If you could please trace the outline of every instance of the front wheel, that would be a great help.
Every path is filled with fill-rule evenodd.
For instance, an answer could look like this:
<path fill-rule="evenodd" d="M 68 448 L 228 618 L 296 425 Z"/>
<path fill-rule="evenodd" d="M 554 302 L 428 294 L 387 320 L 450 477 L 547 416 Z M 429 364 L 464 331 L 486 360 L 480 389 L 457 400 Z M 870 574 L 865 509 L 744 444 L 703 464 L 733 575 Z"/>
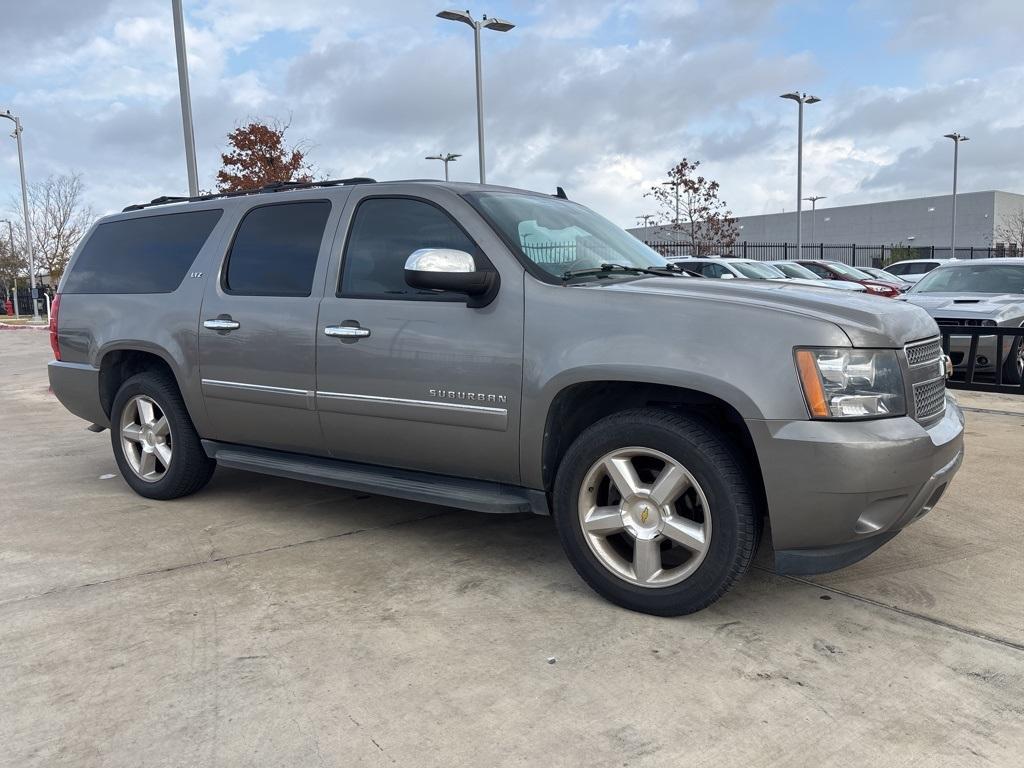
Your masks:
<path fill-rule="evenodd" d="M 1020 385 L 1024 379 L 1024 338 L 1018 337 L 1011 346 L 1003 368 L 1003 382 L 1012 385 Z"/>
<path fill-rule="evenodd" d="M 747 476 L 729 443 L 709 424 L 688 416 L 658 409 L 638 409 L 611 415 L 589 428 L 571 446 L 560 464 L 554 487 L 554 515 L 564 550 L 578 573 L 595 591 L 616 604 L 641 612 L 666 616 L 689 614 L 714 603 L 748 568 L 758 541 L 760 524 Z"/>

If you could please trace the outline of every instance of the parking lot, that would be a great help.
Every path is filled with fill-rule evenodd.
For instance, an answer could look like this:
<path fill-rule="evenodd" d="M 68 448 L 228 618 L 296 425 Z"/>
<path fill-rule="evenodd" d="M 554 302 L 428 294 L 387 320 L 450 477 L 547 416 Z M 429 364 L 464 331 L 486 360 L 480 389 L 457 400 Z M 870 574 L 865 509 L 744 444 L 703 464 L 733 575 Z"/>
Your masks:
<path fill-rule="evenodd" d="M 938 508 L 863 563 L 829 576 L 802 579 L 773 576 L 763 548 L 755 569 L 725 598 L 700 614 L 671 620 L 630 613 L 602 601 L 581 582 L 563 556 L 549 518 L 485 516 L 222 469 L 196 497 L 158 503 L 133 495 L 117 474 L 107 434 L 91 434 L 47 392 L 45 365 L 50 356 L 45 332 L 0 330 L 0 488 L 0 764 L 14 766 L 329 765 L 475 766 L 518 765 L 664 766 L 1020 765 L 1024 742 L 1024 403 L 1010 396 L 970 395 L 965 466 Z"/>

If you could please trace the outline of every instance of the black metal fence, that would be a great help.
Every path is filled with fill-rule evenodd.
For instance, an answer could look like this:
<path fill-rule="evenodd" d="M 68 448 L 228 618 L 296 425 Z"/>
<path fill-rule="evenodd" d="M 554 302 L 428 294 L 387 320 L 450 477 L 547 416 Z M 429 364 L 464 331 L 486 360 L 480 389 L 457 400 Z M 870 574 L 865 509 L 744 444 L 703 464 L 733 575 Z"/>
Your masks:
<path fill-rule="evenodd" d="M 948 259 L 954 251 L 949 247 L 926 246 L 918 247 L 899 245 L 817 244 L 803 244 L 799 254 L 795 243 L 738 243 L 731 245 L 701 244 L 695 248 L 688 243 L 660 241 L 646 241 L 647 245 L 667 257 L 701 256 L 714 255 L 745 258 L 763 261 L 810 259 L 838 261 L 853 266 L 881 267 L 892 262 L 908 259 Z M 996 257 L 1024 256 L 1024 250 L 1015 245 L 1004 247 L 956 247 L 955 254 L 956 259 L 980 259 Z"/>
<path fill-rule="evenodd" d="M 991 327 L 972 325 L 952 325 L 939 321 L 939 327 L 942 337 L 943 350 L 949 355 L 955 367 L 953 377 L 947 381 L 947 387 L 956 389 L 1013 394 L 1024 394 L 1024 385 L 1021 381 L 1019 363 L 1021 346 L 1024 342 L 1024 327 Z"/>

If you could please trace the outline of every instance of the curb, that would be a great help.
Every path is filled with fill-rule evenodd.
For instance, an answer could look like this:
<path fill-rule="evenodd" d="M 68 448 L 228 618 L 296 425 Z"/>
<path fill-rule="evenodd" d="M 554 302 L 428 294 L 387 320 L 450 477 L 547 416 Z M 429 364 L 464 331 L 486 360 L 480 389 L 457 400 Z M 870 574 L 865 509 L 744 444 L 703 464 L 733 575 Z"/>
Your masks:
<path fill-rule="evenodd" d="M 4 322 L 0 322 L 0 330 L 48 330 L 48 325 L 13 324 Z"/>

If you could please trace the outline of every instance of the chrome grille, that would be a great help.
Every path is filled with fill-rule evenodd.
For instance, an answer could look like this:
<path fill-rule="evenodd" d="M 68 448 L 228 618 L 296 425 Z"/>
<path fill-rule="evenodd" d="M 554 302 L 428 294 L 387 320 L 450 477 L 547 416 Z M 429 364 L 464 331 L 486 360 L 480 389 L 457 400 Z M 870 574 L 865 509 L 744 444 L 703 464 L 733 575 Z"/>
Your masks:
<path fill-rule="evenodd" d="M 927 419 L 937 415 L 944 410 L 945 402 L 945 378 L 943 377 L 913 385 L 915 416 L 917 420 Z"/>
<path fill-rule="evenodd" d="M 905 349 L 909 365 L 913 367 L 924 365 L 938 361 L 941 357 L 942 351 L 941 341 L 938 339 L 932 339 L 907 345 Z"/>

